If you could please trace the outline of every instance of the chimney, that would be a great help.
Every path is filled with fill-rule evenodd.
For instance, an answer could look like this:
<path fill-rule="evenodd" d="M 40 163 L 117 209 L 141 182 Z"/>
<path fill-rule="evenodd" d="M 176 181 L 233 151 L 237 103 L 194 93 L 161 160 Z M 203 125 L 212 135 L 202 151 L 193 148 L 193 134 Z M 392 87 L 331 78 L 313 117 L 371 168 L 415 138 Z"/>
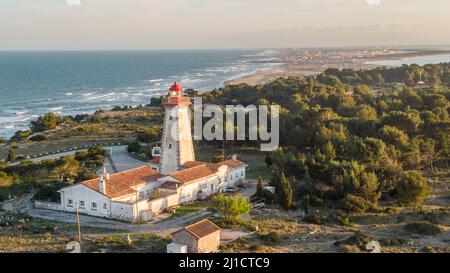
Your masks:
<path fill-rule="evenodd" d="M 104 167 L 103 170 L 103 177 L 107 180 L 111 179 L 110 178 L 110 176 L 106 169 L 106 167 Z"/>
<path fill-rule="evenodd" d="M 231 159 L 233 160 L 237 160 L 237 154 L 232 154 Z"/>
<path fill-rule="evenodd" d="M 104 193 L 105 195 L 106 191 L 106 182 L 103 176 L 103 175 L 100 176 L 99 187 L 99 192 Z"/>

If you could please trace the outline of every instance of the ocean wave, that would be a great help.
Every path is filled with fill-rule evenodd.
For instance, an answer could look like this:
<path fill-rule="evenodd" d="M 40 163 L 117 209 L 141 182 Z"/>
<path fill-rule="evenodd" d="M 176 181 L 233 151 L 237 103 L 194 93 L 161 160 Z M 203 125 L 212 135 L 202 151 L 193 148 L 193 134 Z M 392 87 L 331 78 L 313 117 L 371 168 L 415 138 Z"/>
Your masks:
<path fill-rule="evenodd" d="M 74 94 L 70 92 L 66 92 L 68 93 L 63 93 L 67 96 L 72 96 Z"/>
<path fill-rule="evenodd" d="M 15 112 L 15 115 L 21 116 L 26 114 L 28 111 L 19 111 Z"/>
<path fill-rule="evenodd" d="M 59 107 L 54 107 L 46 108 L 47 111 L 54 112 L 60 111 L 65 107 L 61 106 L 57 106 Z"/>
<path fill-rule="evenodd" d="M 159 78 L 161 79 L 156 79 L 148 80 L 148 82 L 152 83 L 157 82 L 161 82 L 165 79 Z"/>
<path fill-rule="evenodd" d="M 87 100 L 96 100 L 104 98 L 107 98 L 115 95 L 117 93 L 113 92 L 112 92 L 105 94 L 96 96 L 88 97 Z"/>

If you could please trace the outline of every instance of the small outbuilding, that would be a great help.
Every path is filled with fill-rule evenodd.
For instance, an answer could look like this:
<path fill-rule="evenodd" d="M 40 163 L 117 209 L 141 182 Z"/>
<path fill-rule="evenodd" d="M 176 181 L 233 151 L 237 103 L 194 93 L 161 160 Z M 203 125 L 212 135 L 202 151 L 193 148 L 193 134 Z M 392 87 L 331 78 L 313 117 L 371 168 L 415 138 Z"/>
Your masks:
<path fill-rule="evenodd" d="M 221 229 L 211 221 L 207 219 L 202 220 L 192 224 L 172 233 L 172 244 L 183 245 L 187 245 L 187 253 L 204 253 L 217 252 L 220 244 Z"/>

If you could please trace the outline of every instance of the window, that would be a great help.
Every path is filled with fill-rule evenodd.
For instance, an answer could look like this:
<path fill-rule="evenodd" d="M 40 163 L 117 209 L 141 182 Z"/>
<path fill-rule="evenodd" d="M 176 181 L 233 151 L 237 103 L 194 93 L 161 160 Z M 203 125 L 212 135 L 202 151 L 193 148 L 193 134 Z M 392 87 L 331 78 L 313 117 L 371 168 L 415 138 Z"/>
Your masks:
<path fill-rule="evenodd" d="M 201 184 L 200 187 L 200 189 L 206 189 L 207 187 L 206 182 L 205 184 Z"/>
<path fill-rule="evenodd" d="M 84 207 L 85 206 L 85 202 L 81 200 L 80 203 L 80 207 Z"/>
<path fill-rule="evenodd" d="M 72 199 L 68 199 L 68 205 L 66 206 L 71 207 L 73 206 L 73 200 Z"/>
<path fill-rule="evenodd" d="M 92 204 L 91 208 L 92 207 L 93 210 L 95 210 L 97 209 L 97 203 L 96 202 L 92 202 L 91 206 Z"/>
<path fill-rule="evenodd" d="M 172 148 L 172 144 L 169 144 L 168 147 L 170 150 Z"/>
<path fill-rule="evenodd" d="M 242 170 L 241 172 L 241 177 L 245 176 L 244 175 L 244 172 Z"/>
<path fill-rule="evenodd" d="M 107 210 L 105 209 L 107 209 L 107 204 L 105 203 L 103 203 L 103 209 Z"/>

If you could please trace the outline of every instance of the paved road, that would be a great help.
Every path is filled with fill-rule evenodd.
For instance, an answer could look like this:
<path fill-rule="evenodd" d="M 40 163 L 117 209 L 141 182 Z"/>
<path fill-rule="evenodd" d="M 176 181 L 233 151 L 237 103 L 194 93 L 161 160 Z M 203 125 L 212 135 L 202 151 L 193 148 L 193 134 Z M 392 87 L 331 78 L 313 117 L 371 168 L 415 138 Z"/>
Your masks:
<path fill-rule="evenodd" d="M 121 146 L 103 147 L 106 149 L 111 149 L 112 153 L 111 157 L 106 158 L 104 165 L 109 173 L 114 173 L 123 171 L 135 168 L 146 165 L 146 162 L 144 162 L 129 156 L 126 150 L 127 146 L 123 145 Z M 70 151 L 53 154 L 35 158 L 29 159 L 34 162 L 39 162 L 43 160 L 53 159 L 57 159 L 64 156 L 70 156 L 74 155 L 78 151 L 82 151 L 87 149 L 82 149 L 75 151 Z M 9 165 L 16 165 L 21 162 L 16 162 Z M 104 171 L 102 167 L 99 172 Z"/>
<path fill-rule="evenodd" d="M 126 150 L 128 146 L 115 146 L 113 147 L 107 147 L 111 149 L 111 157 L 105 161 L 104 165 L 109 173 L 119 172 L 135 168 L 146 165 L 146 162 L 144 162 L 129 156 Z"/>

